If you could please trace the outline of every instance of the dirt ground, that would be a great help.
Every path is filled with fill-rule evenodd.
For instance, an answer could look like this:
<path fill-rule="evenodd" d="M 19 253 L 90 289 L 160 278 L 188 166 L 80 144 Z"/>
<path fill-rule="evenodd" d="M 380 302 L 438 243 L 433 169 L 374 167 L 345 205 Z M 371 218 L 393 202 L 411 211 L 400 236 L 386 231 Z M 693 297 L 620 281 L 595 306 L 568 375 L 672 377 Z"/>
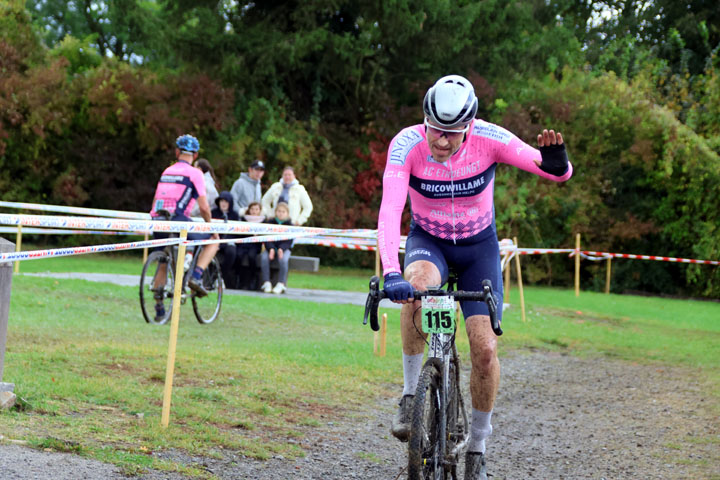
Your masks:
<path fill-rule="evenodd" d="M 488 443 L 488 468 L 493 480 L 516 479 L 720 479 L 720 408 L 708 394 L 701 378 L 685 369 L 640 365 L 604 358 L 581 358 L 556 353 L 519 351 L 508 354 L 501 359 L 502 374 L 501 387 L 493 418 L 494 433 Z M 308 455 L 298 459 L 273 458 L 266 461 L 253 460 L 229 451 L 221 452 L 222 459 L 190 457 L 181 452 L 167 451 L 155 455 L 199 466 L 220 479 L 276 480 L 281 479 L 344 479 L 389 480 L 405 478 L 406 447 L 388 434 L 401 385 L 391 385 L 386 389 L 389 394 L 370 405 L 328 416 L 320 427 L 297 427 L 307 435 L 295 440 Z M 0 444 L 0 478 L 25 480 L 92 479 L 127 479 L 113 466 L 65 454 L 34 451 L 25 447 Z M 138 478 L 144 480 L 173 480 L 185 478 L 177 474 L 147 472 Z M 469 374 L 466 361 L 464 375 Z"/>

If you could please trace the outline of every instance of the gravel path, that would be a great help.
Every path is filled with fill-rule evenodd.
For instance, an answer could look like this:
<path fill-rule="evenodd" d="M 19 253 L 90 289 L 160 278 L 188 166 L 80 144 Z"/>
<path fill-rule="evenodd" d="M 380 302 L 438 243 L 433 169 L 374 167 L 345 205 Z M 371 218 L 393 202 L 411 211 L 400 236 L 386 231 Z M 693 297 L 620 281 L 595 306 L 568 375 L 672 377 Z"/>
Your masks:
<path fill-rule="evenodd" d="M 514 352 L 501 359 L 503 374 L 500 393 L 493 418 L 494 432 L 488 446 L 489 470 L 494 479 L 720 479 L 720 423 L 717 416 L 718 407 L 703 389 L 699 378 L 683 369 L 640 365 L 602 358 L 587 359 L 547 352 Z M 362 409 L 328 417 L 321 427 L 297 427 L 306 434 L 296 441 L 308 455 L 297 459 L 273 458 L 266 461 L 252 460 L 228 451 L 222 453 L 222 459 L 191 457 L 176 451 L 160 452 L 158 456 L 200 466 L 221 479 L 275 480 L 280 479 L 345 479 L 388 480 L 405 478 L 406 445 L 395 441 L 388 432 L 401 386 L 393 385 L 387 388 L 388 395 Z M 104 479 L 118 480 L 128 478 L 113 466 L 67 454 L 38 451 L 15 445 L 0 445 L 0 478 L 25 480 Z M 145 480 L 181 480 L 183 475 L 148 472 L 135 478 Z"/>

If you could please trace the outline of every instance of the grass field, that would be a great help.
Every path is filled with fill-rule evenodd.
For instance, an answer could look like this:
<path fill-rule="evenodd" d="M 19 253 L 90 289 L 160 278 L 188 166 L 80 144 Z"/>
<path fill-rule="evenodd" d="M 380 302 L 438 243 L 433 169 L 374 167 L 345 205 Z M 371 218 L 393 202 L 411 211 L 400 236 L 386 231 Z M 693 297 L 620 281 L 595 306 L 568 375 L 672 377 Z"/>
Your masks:
<path fill-rule="evenodd" d="M 261 459 L 277 453 L 287 456 L 303 455 L 293 441 L 299 434 L 297 425 L 315 426 L 370 397 L 388 393 L 388 384 L 402 383 L 397 310 L 389 313 L 388 357 L 372 356 L 373 333 L 361 324 L 362 307 L 319 304 L 276 298 L 225 296 L 220 320 L 206 327 L 195 322 L 190 305 L 183 307 L 179 334 L 170 428 L 159 428 L 168 344 L 168 326 L 147 326 L 140 313 L 136 288 L 60 279 L 14 276 L 4 380 L 15 383 L 15 391 L 23 400 L 20 408 L 0 413 L 0 429 L 5 437 L 28 440 L 35 446 L 71 451 L 118 464 L 131 474 L 145 467 L 182 471 L 201 477 L 207 473 L 147 455 L 153 451 L 172 448 L 208 455 L 227 447 Z M 560 350 L 579 355 L 610 356 L 636 362 L 682 365 L 701 374 L 714 399 L 720 399 L 720 303 L 584 293 L 577 299 L 571 290 L 527 288 L 525 294 L 529 320 L 523 324 L 516 304 L 505 313 L 501 352 L 529 348 Z M 21 272 L 50 271 L 140 273 L 139 256 L 85 256 L 23 262 Z M 318 274 L 291 273 L 291 285 L 297 287 L 363 291 L 371 272 L 325 268 Z M 467 339 L 459 336 L 458 347 L 466 353 Z M 509 300 L 517 302 L 519 292 L 512 290 Z"/>

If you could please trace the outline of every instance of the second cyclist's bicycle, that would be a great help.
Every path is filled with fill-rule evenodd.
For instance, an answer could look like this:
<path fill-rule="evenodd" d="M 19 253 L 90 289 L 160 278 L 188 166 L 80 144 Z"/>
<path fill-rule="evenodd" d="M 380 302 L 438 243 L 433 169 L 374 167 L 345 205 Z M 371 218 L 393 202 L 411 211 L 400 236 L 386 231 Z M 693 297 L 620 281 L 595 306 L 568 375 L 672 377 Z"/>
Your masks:
<path fill-rule="evenodd" d="M 172 305 L 174 295 L 178 249 L 178 245 L 168 245 L 163 250 L 152 252 L 149 256 L 142 269 L 139 294 L 141 308 L 146 322 L 153 324 L 165 324 L 171 316 Z M 223 281 L 219 262 L 217 258 L 213 259 L 205 270 L 202 277 L 202 285 L 209 294 L 205 296 L 199 295 L 188 287 L 188 280 L 195 267 L 203 247 L 189 247 L 188 254 L 195 248 L 192 260 L 185 268 L 181 293 L 181 305 L 190 297 L 197 321 L 202 324 L 208 324 L 214 321 L 219 315 L 221 307 L 223 291 Z"/>
<path fill-rule="evenodd" d="M 454 291 L 454 281 L 451 277 L 448 290 L 435 289 L 414 292 L 414 298 L 423 302 L 421 316 L 422 330 L 429 335 L 428 359 L 422 368 L 412 408 L 412 416 L 408 447 L 408 480 L 457 478 L 458 460 L 469 439 L 469 423 L 460 386 L 460 361 L 455 343 L 456 324 L 455 313 L 455 300 L 484 301 L 488 306 L 492 328 L 497 336 L 503 334 L 497 316 L 497 303 L 493 294 L 491 282 L 485 279 L 480 292 Z M 371 280 L 365 309 L 364 324 L 369 321 L 374 332 L 379 330 L 377 311 L 380 300 L 386 296 L 379 288 L 379 279 L 374 276 Z"/>

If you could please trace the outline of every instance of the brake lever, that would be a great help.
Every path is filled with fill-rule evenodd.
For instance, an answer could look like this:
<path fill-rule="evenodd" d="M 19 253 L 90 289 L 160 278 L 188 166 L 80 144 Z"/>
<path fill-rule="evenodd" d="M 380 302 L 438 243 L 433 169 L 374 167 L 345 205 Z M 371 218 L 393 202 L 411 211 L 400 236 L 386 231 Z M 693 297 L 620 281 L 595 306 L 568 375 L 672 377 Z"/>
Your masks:
<path fill-rule="evenodd" d="M 369 285 L 369 291 L 365 306 L 363 325 L 367 325 L 369 317 L 370 321 L 370 326 L 373 331 L 379 331 L 380 328 L 378 318 L 378 306 L 381 299 L 381 293 L 379 287 L 379 279 L 377 276 L 373 276 L 370 280 Z"/>
<path fill-rule="evenodd" d="M 486 279 L 482 282 L 482 286 L 485 299 L 485 303 L 487 304 L 493 332 L 498 336 L 501 336 L 503 333 L 497 315 L 497 302 L 493 292 L 492 287 L 491 281 Z"/>

